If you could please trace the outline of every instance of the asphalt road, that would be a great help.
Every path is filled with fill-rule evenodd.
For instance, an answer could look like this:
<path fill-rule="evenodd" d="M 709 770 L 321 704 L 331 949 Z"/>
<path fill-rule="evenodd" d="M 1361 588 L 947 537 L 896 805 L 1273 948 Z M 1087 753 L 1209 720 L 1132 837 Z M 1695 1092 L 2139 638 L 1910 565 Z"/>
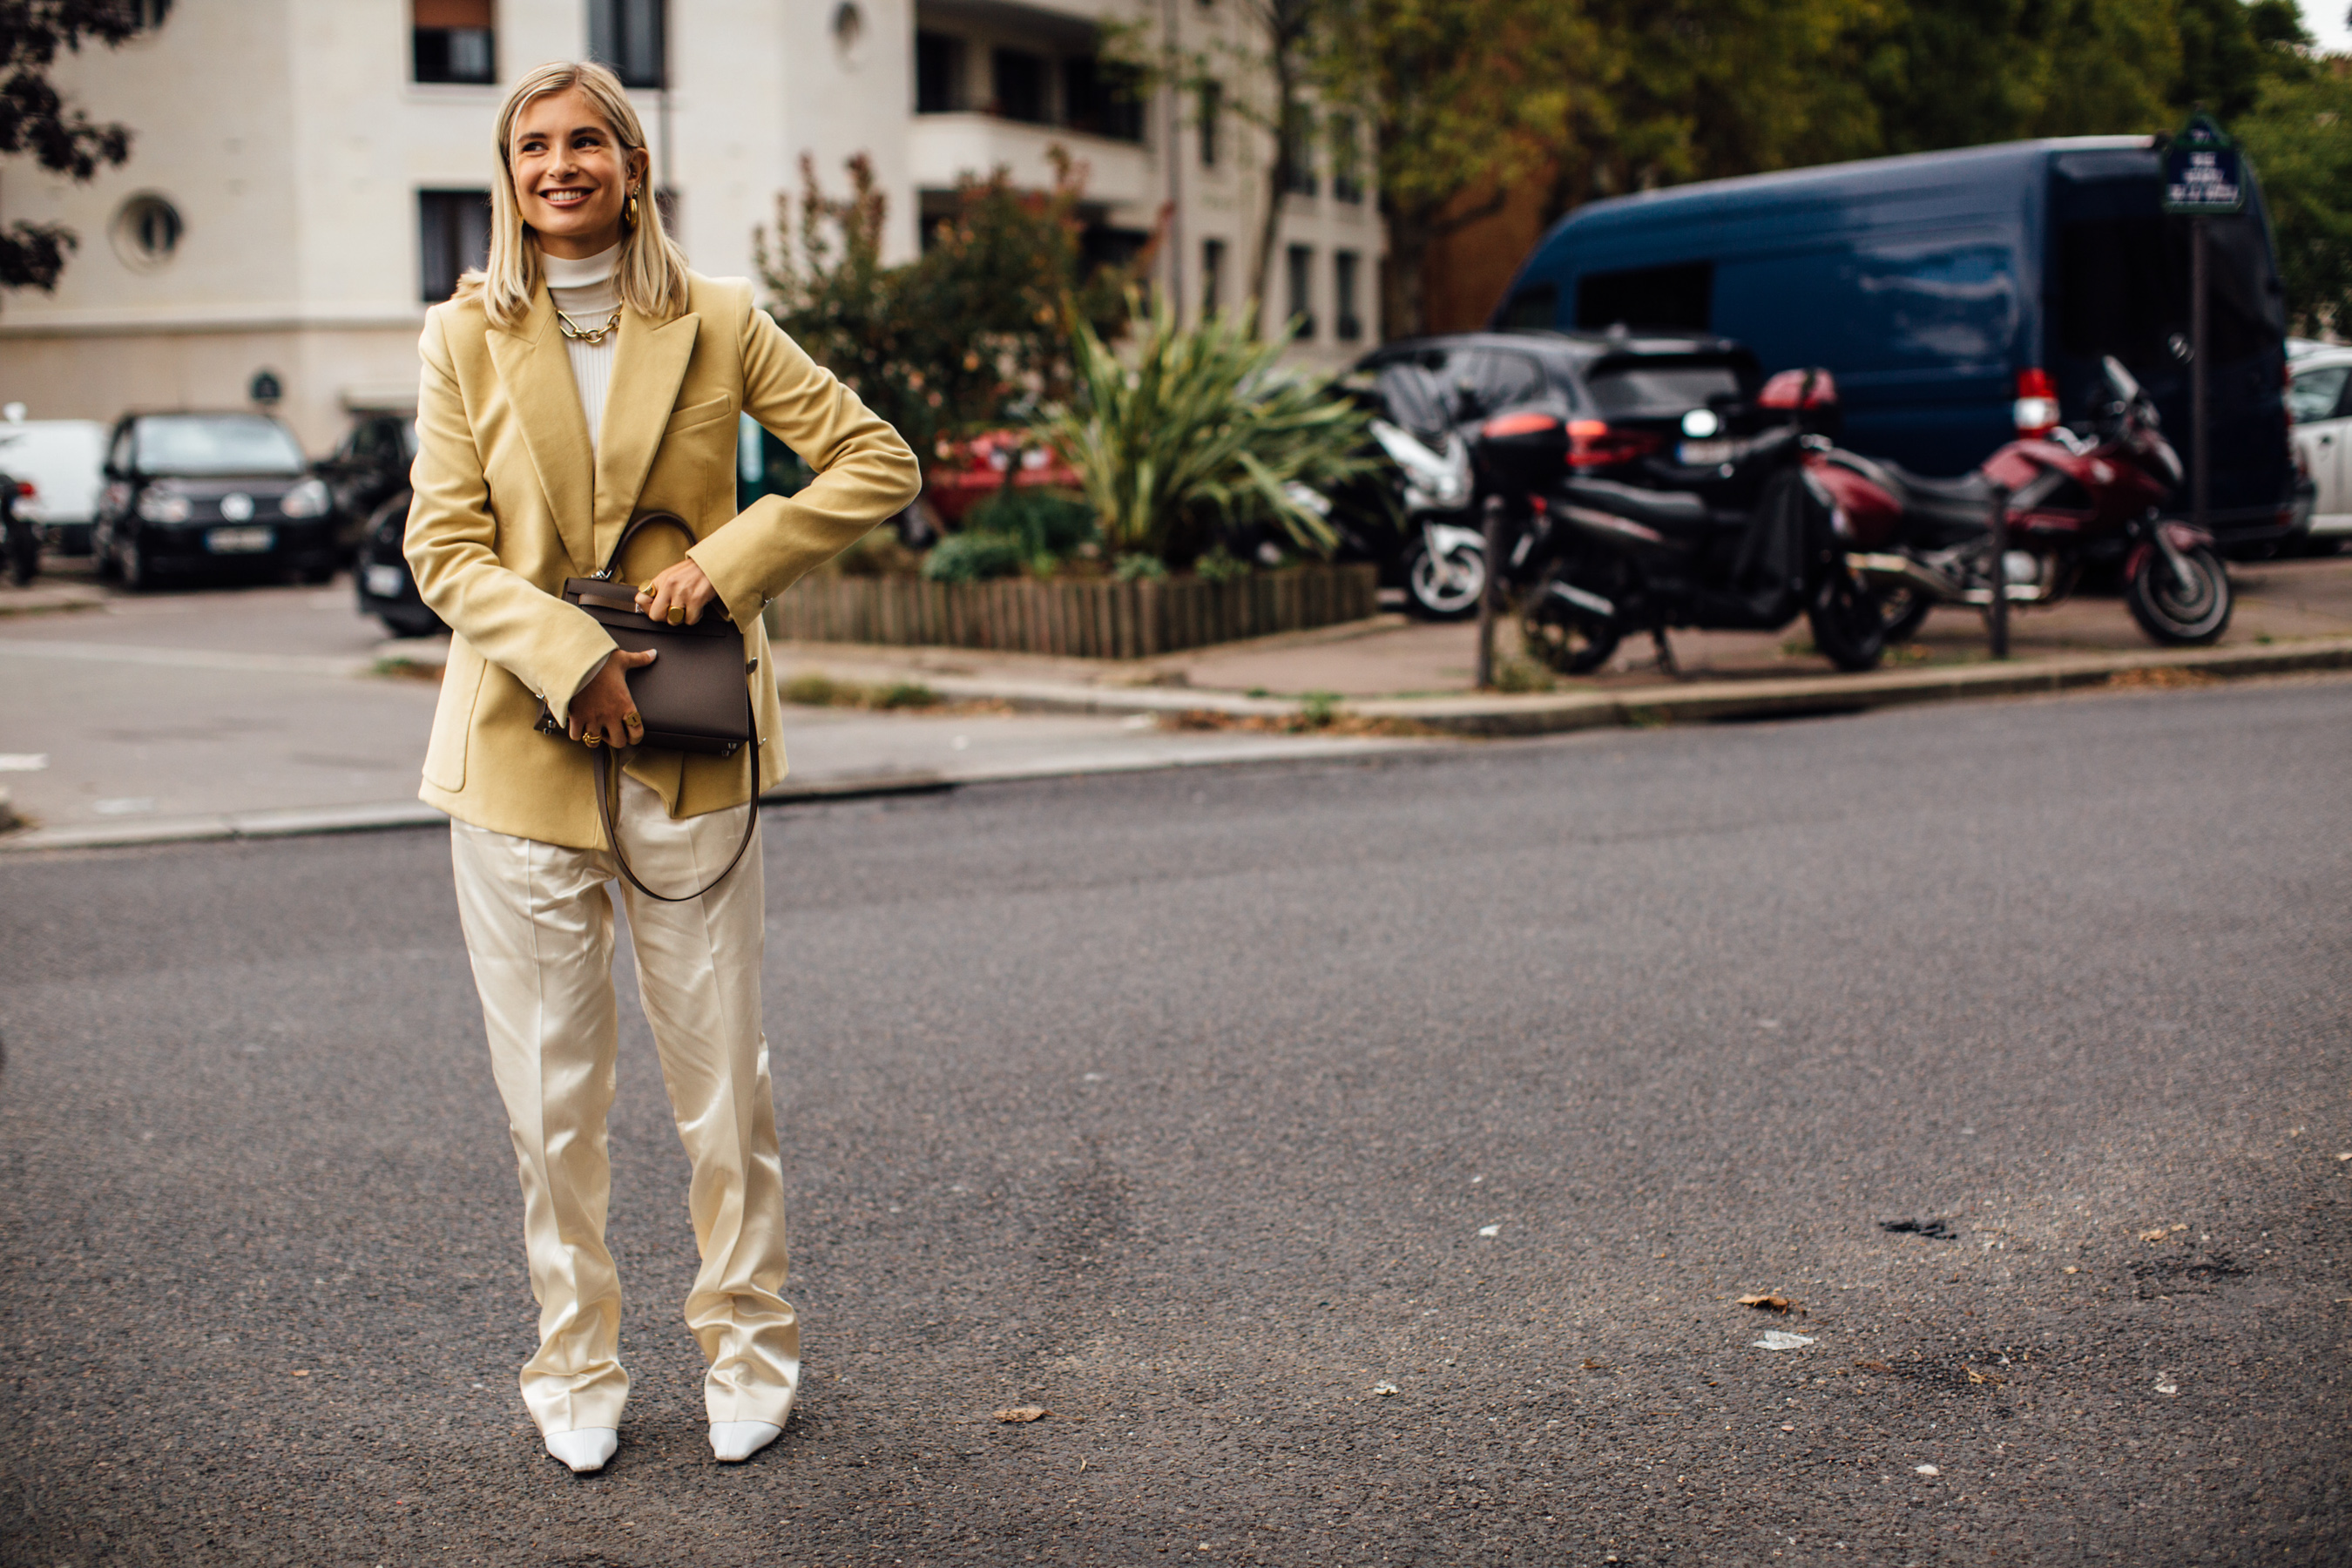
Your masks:
<path fill-rule="evenodd" d="M 514 1179 L 436 832 L 84 853 L 0 862 L 0 1552 L 5 1564 L 859 1563 L 2336 1563 L 2352 1560 L 2352 1230 L 2350 682 L 2311 681 L 1589 737 L 1355 761 L 1045 783 L 769 813 L 770 994 L 811 1383 L 784 1441 L 742 1468 L 709 1460 L 680 1303 L 692 1267 L 682 1167 L 642 1020 L 625 1005 L 612 1234 L 630 1293 L 624 1348 L 638 1382 L 618 1458 L 603 1477 L 575 1479 L 541 1452 L 513 1384 L 531 1333 Z M 1764 1291 L 1801 1304 L 1784 1317 L 1735 1300 Z"/>

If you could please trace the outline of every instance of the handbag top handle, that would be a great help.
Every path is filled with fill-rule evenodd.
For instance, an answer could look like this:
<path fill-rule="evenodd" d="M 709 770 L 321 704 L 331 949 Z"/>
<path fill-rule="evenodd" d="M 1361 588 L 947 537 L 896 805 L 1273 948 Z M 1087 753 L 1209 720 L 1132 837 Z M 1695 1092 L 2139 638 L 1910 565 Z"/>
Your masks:
<path fill-rule="evenodd" d="M 700 542 L 690 527 L 682 518 L 668 512 L 647 512 L 632 519 L 617 540 L 603 567 L 593 574 L 595 581 L 612 581 L 626 545 L 642 529 L 662 523 L 675 528 L 686 535 L 690 545 Z"/>

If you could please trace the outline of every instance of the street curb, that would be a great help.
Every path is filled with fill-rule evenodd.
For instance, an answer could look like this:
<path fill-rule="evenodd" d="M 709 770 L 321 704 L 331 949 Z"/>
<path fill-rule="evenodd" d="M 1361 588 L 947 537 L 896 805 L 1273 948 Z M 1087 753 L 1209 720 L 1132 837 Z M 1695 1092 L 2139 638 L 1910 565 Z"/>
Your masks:
<path fill-rule="evenodd" d="M 2352 638 L 2333 638 L 2300 644 L 2221 650 L 2199 648 L 2056 658 L 2026 665 L 1991 664 L 1775 679 L 1722 680 L 1618 694 L 1602 692 L 1369 700 L 1346 704 L 1348 712 L 1365 717 L 1398 719 L 1448 733 L 1491 737 L 1528 736 L 1613 726 L 1740 720 L 1861 711 L 1885 707 L 2052 693 L 2103 685 L 2132 671 L 2164 671 L 2219 679 L 2352 668 Z"/>
<path fill-rule="evenodd" d="M 1289 746 L 1260 740 L 1223 749 L 1203 749 L 1183 756 L 1011 763 L 953 773 L 929 772 L 857 775 L 798 783 L 789 780 L 760 795 L 764 807 L 951 793 L 965 786 L 1274 762 L 1347 760 L 1427 749 L 1429 741 L 1299 737 Z M 445 814 L 416 800 L 337 807 L 297 808 L 32 829 L 0 837 L 0 856 L 177 843 L 251 840 L 439 826 L 450 820 Z"/>

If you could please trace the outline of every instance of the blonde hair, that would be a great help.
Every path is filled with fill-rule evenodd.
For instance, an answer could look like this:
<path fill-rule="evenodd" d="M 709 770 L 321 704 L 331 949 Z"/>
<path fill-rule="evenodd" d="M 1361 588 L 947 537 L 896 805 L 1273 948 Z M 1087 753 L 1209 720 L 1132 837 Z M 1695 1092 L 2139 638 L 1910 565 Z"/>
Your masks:
<path fill-rule="evenodd" d="M 620 147 L 625 163 L 648 145 L 643 127 L 615 75 L 594 62 L 552 62 L 532 69 L 517 83 L 500 109 L 496 124 L 497 175 L 492 184 L 490 238 L 486 268 L 466 273 L 458 281 L 458 295 L 479 289 L 490 321 L 502 328 L 516 328 L 529 314 L 542 275 L 539 247 L 522 221 L 510 163 L 514 123 L 524 109 L 538 100 L 576 88 L 598 109 Z M 651 320 L 665 321 L 685 312 L 688 304 L 687 267 L 682 254 L 666 233 L 657 203 L 646 189 L 637 196 L 638 221 L 625 226 L 622 251 L 613 280 L 616 294 L 626 306 Z"/>

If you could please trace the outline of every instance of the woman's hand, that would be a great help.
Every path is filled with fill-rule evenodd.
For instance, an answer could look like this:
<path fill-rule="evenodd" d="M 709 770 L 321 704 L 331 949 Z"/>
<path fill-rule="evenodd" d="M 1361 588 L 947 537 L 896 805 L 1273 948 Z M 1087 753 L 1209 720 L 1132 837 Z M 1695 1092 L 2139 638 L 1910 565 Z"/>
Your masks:
<path fill-rule="evenodd" d="M 635 607 L 654 620 L 676 624 L 695 624 L 718 595 L 715 589 L 700 567 L 689 558 L 664 570 L 636 592 Z"/>
<path fill-rule="evenodd" d="M 593 746 L 607 744 L 616 747 L 636 744 L 643 737 L 644 726 L 626 683 L 625 671 L 649 665 L 656 657 L 656 649 L 638 652 L 616 649 L 573 699 L 569 709 L 568 730 L 572 738 Z"/>

